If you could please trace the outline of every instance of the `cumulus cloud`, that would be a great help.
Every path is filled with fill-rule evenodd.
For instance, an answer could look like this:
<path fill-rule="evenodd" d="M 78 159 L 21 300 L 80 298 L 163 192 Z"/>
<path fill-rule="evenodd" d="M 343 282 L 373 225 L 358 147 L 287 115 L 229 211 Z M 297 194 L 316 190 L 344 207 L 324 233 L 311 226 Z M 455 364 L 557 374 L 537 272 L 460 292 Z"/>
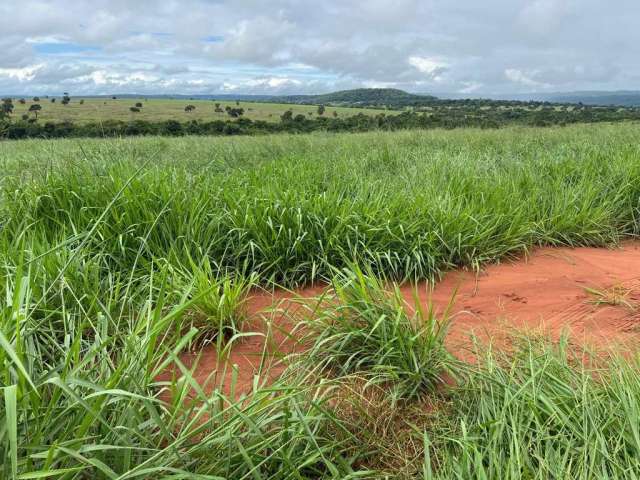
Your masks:
<path fill-rule="evenodd" d="M 307 93 L 362 86 L 390 86 L 424 93 L 455 92 L 462 94 L 519 93 L 533 90 L 636 89 L 640 68 L 636 60 L 640 34 L 640 4 L 635 0 L 620 0 L 607 6 L 600 0 L 428 0 L 327 0 L 320 2 L 285 0 L 190 0 L 95 0 L 89 3 L 78 0 L 6 0 L 0 3 L 0 16 L 5 19 L 0 37 L 0 94 L 117 93 L 213 93 L 230 91 L 252 93 Z"/>
<path fill-rule="evenodd" d="M 35 78 L 38 71 L 43 68 L 42 64 L 38 65 L 34 65 L 29 67 L 17 68 L 0 68 L 0 77 L 5 77 L 9 79 L 17 80 L 19 82 L 31 81 Z"/>
<path fill-rule="evenodd" d="M 447 63 L 431 58 L 416 56 L 409 56 L 408 63 L 422 73 L 423 73 L 432 78 L 437 78 L 439 74 L 444 72 L 447 68 Z"/>
<path fill-rule="evenodd" d="M 525 73 L 518 69 L 513 68 L 509 68 L 505 70 L 505 75 L 507 79 L 515 83 L 521 84 L 530 87 L 547 87 L 550 85 L 543 82 L 539 82 L 533 78 L 538 72 Z"/>

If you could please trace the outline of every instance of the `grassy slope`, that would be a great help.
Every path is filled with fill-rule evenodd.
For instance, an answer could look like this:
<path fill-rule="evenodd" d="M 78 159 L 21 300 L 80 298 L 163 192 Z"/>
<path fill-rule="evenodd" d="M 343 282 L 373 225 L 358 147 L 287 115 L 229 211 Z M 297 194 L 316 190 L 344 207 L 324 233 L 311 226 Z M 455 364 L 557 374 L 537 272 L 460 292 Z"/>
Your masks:
<path fill-rule="evenodd" d="M 344 478 L 372 467 L 429 478 L 637 478 L 640 454 L 638 369 L 636 363 L 615 365 L 612 371 L 595 375 L 567 362 L 565 354 L 524 347 L 521 356 L 497 363 L 493 357 L 465 372 L 461 385 L 443 397 L 428 391 L 424 399 L 381 403 L 372 410 L 370 393 L 345 399 L 359 405 L 342 408 L 345 396 L 292 377 L 237 404 L 218 393 L 206 395 L 175 355 L 196 337 L 185 313 L 193 308 L 193 279 L 202 274 L 201 261 L 211 260 L 213 269 L 251 270 L 287 283 L 305 283 L 355 259 L 393 276 L 429 276 L 454 265 L 478 265 L 537 243 L 604 244 L 638 232 L 637 217 L 640 194 L 640 151 L 637 125 L 603 125 L 552 129 L 506 129 L 499 131 L 403 132 L 392 134 L 281 136 L 265 138 L 203 138 L 0 142 L 0 288 L 3 292 L 0 307 L 0 477 L 27 474 L 24 478 L 194 478 L 194 474 L 231 478 Z M 402 350 L 395 344 L 411 344 L 406 331 L 393 342 L 382 336 L 354 337 L 356 343 L 341 353 L 339 342 L 349 331 L 341 333 L 328 355 L 357 353 L 352 362 L 381 367 L 404 379 L 413 376 L 409 354 L 421 345 Z M 377 296 L 357 292 L 344 298 L 377 325 Z M 161 382 L 158 377 L 169 365 L 181 374 Z M 393 330 L 409 325 L 400 316 Z"/>
<path fill-rule="evenodd" d="M 84 104 L 79 104 L 80 98 L 74 97 L 69 105 L 62 105 L 59 98 L 52 104 L 49 99 L 43 98 L 38 102 L 43 108 L 37 117 L 43 121 L 72 121 L 78 123 L 97 122 L 109 120 L 129 121 L 133 119 L 152 121 L 172 120 L 185 121 L 196 119 L 201 120 L 227 120 L 231 118 L 225 113 L 218 113 L 214 111 L 215 103 L 221 103 L 222 109 L 226 106 L 237 107 L 235 101 L 219 101 L 178 99 L 116 99 L 88 98 L 84 99 Z M 279 121 L 282 114 L 287 110 L 292 110 L 294 114 L 302 114 L 306 116 L 311 112 L 311 118 L 317 116 L 317 108 L 312 105 L 290 105 L 269 103 L 240 102 L 240 107 L 245 109 L 245 117 L 254 120 Z M 373 115 L 385 111 L 381 110 L 340 107 L 331 107 L 326 110 L 325 116 L 332 115 L 335 110 L 341 118 L 361 113 Z M 27 103 L 23 105 L 14 100 L 14 116 L 19 119 L 34 102 L 30 99 L 26 99 Z M 138 102 L 144 103 L 140 113 L 133 113 L 128 110 Z M 188 113 L 183 110 L 186 105 L 195 105 L 197 110 Z"/>

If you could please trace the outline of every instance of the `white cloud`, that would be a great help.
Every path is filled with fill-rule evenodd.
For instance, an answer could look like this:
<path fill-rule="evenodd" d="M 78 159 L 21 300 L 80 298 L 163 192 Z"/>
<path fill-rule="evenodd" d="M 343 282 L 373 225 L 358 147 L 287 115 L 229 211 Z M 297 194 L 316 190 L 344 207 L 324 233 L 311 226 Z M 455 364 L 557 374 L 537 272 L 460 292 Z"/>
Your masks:
<path fill-rule="evenodd" d="M 22 68 L 0 68 L 0 77 L 7 77 L 10 79 L 14 79 L 20 82 L 30 81 L 34 79 L 38 71 L 42 69 L 44 65 L 40 64 Z"/>
<path fill-rule="evenodd" d="M 537 81 L 531 77 L 537 73 L 535 72 L 529 73 L 525 73 L 521 70 L 512 68 L 507 68 L 504 73 L 507 79 L 515 83 L 518 83 L 530 87 L 549 87 L 550 85 L 546 83 Z"/>
<path fill-rule="evenodd" d="M 308 93 L 370 85 L 390 86 L 427 93 L 450 92 L 481 94 L 485 92 L 518 93 L 547 87 L 557 90 L 636 89 L 640 72 L 636 51 L 640 41 L 640 1 L 618 0 L 605 8 L 600 0 L 467 0 L 395 0 L 345 1 L 273 0 L 267 4 L 262 0 L 165 0 L 95 0 L 87 3 L 74 0 L 0 0 L 0 18 L 5 18 L 0 36 L 0 93 L 76 94 L 121 92 L 174 93 L 210 93 L 229 91 L 248 93 Z M 43 48 L 41 44 L 67 44 L 76 49 L 57 56 Z"/>
<path fill-rule="evenodd" d="M 477 91 L 483 87 L 483 84 L 478 82 L 472 81 L 465 81 L 467 82 L 462 82 L 463 88 L 459 89 L 457 93 L 468 94 L 473 93 Z"/>
<path fill-rule="evenodd" d="M 436 76 L 447 69 L 448 64 L 442 61 L 433 58 L 416 56 L 410 56 L 408 59 L 408 63 L 422 73 L 432 76 Z"/>

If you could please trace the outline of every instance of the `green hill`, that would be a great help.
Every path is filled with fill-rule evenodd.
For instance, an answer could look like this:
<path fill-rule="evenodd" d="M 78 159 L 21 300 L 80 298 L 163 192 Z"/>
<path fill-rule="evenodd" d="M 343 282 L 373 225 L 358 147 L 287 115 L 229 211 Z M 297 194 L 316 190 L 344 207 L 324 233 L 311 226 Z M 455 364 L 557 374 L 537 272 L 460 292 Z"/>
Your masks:
<path fill-rule="evenodd" d="M 386 88 L 362 88 L 360 89 L 346 90 L 326 94 L 314 95 L 292 95 L 272 98 L 271 101 L 282 103 L 305 104 L 311 104 L 316 105 L 321 104 L 335 106 L 347 106 L 390 107 L 394 108 L 412 106 L 424 106 L 438 100 L 435 96 L 411 94 L 398 89 Z"/>

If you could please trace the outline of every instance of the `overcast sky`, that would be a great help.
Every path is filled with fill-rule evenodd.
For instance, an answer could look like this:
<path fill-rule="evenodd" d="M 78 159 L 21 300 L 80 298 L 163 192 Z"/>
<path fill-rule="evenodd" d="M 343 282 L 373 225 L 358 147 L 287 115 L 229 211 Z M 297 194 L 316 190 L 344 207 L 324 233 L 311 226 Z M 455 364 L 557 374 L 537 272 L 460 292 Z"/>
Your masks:
<path fill-rule="evenodd" d="M 0 0 L 0 94 L 51 94 L 168 93 L 317 93 L 356 87 L 395 87 L 414 92 L 444 92 L 471 94 L 633 89 L 640 90 L 640 0 L 190 0 Z"/>

